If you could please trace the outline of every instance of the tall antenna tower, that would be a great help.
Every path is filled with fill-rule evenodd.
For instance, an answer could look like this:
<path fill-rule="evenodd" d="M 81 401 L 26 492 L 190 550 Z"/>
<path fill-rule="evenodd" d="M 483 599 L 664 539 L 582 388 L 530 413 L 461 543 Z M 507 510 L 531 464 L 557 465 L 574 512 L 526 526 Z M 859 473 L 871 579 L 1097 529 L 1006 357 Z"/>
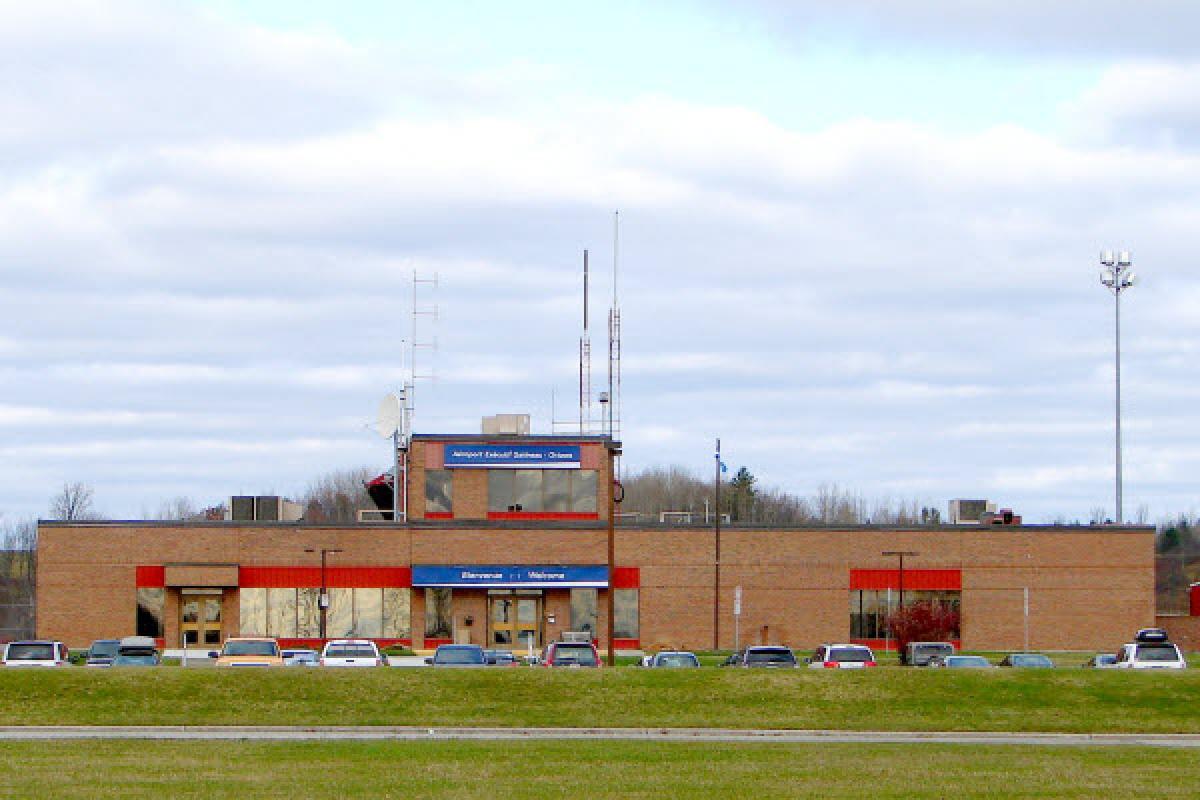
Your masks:
<path fill-rule="evenodd" d="M 417 380 L 436 381 L 435 356 L 438 346 L 436 327 L 439 317 L 439 308 L 437 302 L 438 273 L 433 273 L 432 277 L 421 277 L 414 269 L 412 291 L 412 308 L 409 371 L 404 393 L 407 415 L 410 427 L 415 407 L 415 385 Z M 427 353 L 423 363 L 419 363 L 420 352 Z M 422 293 L 430 295 L 422 305 Z"/>
<path fill-rule="evenodd" d="M 608 382 L 609 386 L 608 397 L 608 435 L 615 440 L 620 440 L 621 431 L 621 318 L 618 297 L 619 241 L 619 210 L 614 211 L 613 250 L 612 306 L 609 313 L 609 359 Z M 617 456 L 616 479 L 620 479 L 620 456 Z"/>
<path fill-rule="evenodd" d="M 591 377 L 591 347 L 589 327 L 589 268 L 588 261 L 589 253 L 586 248 L 583 252 L 583 326 L 579 344 L 579 435 L 589 433 L 592 425 L 592 415 L 591 396 L 592 392 Z"/>

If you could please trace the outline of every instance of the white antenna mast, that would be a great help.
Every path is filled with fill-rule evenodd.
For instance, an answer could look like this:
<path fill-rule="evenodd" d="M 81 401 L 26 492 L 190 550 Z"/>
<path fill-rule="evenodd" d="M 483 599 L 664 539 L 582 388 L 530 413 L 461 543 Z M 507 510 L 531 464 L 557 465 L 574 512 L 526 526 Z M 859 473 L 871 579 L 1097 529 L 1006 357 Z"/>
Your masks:
<path fill-rule="evenodd" d="M 435 362 L 433 356 L 437 351 L 436 325 L 439 319 L 439 309 L 436 299 L 436 293 L 438 286 L 438 272 L 429 278 L 421 278 L 414 269 L 413 275 L 411 336 L 410 343 L 410 370 L 406 387 L 406 409 L 410 418 L 414 414 L 415 402 L 415 384 L 418 379 L 436 381 Z M 421 349 L 430 352 L 426 373 L 419 372 L 418 363 L 418 353 Z M 432 330 L 428 339 L 422 340 L 419 335 L 419 321 L 423 318 L 427 319 Z M 431 305 L 421 306 L 419 295 L 422 286 L 433 294 L 433 301 Z"/>
<path fill-rule="evenodd" d="M 619 238 L 619 209 L 614 214 L 613 245 L 613 297 L 609 317 L 609 371 L 608 434 L 614 440 L 620 441 L 621 411 L 620 399 L 621 391 L 621 322 L 618 298 Z M 616 479 L 620 479 L 620 456 L 617 456 Z"/>
<path fill-rule="evenodd" d="M 591 350 L 589 326 L 589 281 L 588 252 L 586 248 L 583 252 L 583 328 L 579 346 L 579 435 L 589 433 L 592 427 L 591 384 Z"/>

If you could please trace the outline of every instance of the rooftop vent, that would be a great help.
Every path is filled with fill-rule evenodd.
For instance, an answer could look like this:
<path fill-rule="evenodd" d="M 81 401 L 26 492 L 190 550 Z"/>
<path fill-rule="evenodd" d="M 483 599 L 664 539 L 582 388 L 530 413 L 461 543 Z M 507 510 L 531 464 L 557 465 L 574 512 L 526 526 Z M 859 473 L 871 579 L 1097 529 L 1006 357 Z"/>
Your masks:
<path fill-rule="evenodd" d="M 983 499 L 955 499 L 950 501 L 948 520 L 949 524 L 979 524 L 984 514 L 996 512 L 996 504 Z"/>
<path fill-rule="evenodd" d="M 530 435 L 530 414 L 498 414 L 482 418 L 482 435 Z"/>
<path fill-rule="evenodd" d="M 303 516 L 303 508 L 300 504 L 292 502 L 278 496 L 231 496 L 226 519 L 233 521 L 287 522 L 300 520 Z"/>

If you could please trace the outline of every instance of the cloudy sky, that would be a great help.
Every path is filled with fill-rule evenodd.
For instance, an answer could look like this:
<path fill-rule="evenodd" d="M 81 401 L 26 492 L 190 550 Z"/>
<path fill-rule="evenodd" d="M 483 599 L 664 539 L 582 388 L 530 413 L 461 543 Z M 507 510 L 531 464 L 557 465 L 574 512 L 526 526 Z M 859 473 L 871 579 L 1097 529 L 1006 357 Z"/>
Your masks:
<path fill-rule="evenodd" d="M 388 464 L 388 446 L 369 429 L 380 398 L 402 381 L 409 359 L 413 275 L 438 276 L 436 329 L 423 317 L 421 337 L 439 342 L 416 393 L 418 432 L 475 432 L 484 413 L 531 412 L 537 433 L 575 413 L 581 250 L 592 250 L 596 353 L 607 351 L 602 315 L 611 292 L 612 210 L 620 208 L 626 469 L 677 463 L 708 473 L 716 435 L 731 466 L 747 465 L 764 483 L 805 494 L 828 482 L 874 497 L 914 498 L 943 507 L 950 497 L 988 497 L 1037 521 L 1113 510 L 1113 298 L 1097 283 L 1098 250 L 1131 248 L 1140 284 L 1123 298 L 1127 517 L 1195 510 L 1200 453 L 1200 390 L 1193 372 L 1200 349 L 1200 54 L 1195 41 L 1200 11 L 1190 2 L 889 2 L 885 0 L 609 3 L 78 2 L 0 2 L 0 512 L 6 520 L 46 514 L 50 496 L 68 480 L 93 485 L 98 511 L 113 517 L 143 517 L 178 495 L 205 506 L 235 493 L 299 493 L 312 477 L 336 468 Z"/>

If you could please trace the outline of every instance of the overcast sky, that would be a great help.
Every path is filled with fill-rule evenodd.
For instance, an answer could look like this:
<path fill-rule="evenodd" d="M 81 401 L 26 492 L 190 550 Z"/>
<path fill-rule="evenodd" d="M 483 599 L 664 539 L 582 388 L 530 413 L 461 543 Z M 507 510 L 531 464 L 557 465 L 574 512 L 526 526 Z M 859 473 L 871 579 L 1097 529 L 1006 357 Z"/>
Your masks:
<path fill-rule="evenodd" d="M 388 445 L 369 429 L 379 401 L 406 373 L 414 276 L 438 276 L 436 329 L 423 317 L 421 339 L 437 338 L 436 383 L 417 384 L 417 432 L 476 432 L 485 413 L 531 412 L 536 432 L 551 432 L 552 394 L 561 419 L 575 415 L 582 249 L 592 250 L 596 383 L 604 376 L 604 314 L 611 296 L 612 210 L 620 208 L 626 470 L 677 463 L 709 475 L 716 435 L 732 468 L 745 465 L 765 484 L 808 495 L 821 484 L 944 506 L 951 497 L 986 497 L 1038 521 L 1113 512 L 1113 298 L 1098 284 L 1097 253 L 1104 247 L 1132 249 L 1140 283 L 1122 299 L 1126 517 L 1195 511 L 1200 457 L 1200 314 L 1200 49 L 1200 5 L 1183 2 L 712 2 L 608 3 L 46 2 L 0 2 L 0 511 L 7 520 L 46 515 L 50 496 L 68 480 L 92 484 L 99 512 L 112 517 L 144 517 L 178 495 L 205 506 L 237 493 L 299 494 L 311 478 L 336 468 L 388 465 Z"/>

